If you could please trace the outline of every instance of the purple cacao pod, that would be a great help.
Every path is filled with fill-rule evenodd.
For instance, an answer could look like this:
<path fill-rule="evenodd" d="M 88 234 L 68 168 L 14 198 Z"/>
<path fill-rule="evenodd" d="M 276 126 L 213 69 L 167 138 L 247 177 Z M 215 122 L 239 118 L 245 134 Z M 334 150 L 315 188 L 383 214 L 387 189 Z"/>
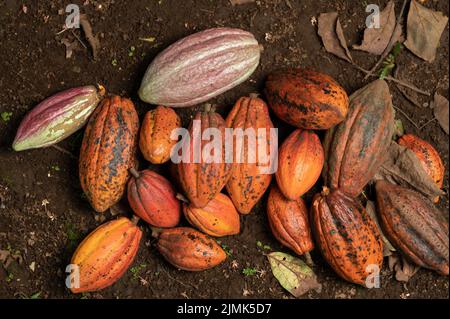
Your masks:
<path fill-rule="evenodd" d="M 259 64 L 260 56 L 260 48 L 256 39 L 251 33 L 239 29 L 229 28 L 212 28 L 186 37 L 169 46 L 156 57 L 149 66 L 143 78 L 139 91 L 140 98 L 147 103 L 177 107 L 187 107 L 206 101 L 234 87 L 248 79 Z"/>
<path fill-rule="evenodd" d="M 105 89 L 101 86 L 97 89 L 94 85 L 72 88 L 58 93 L 46 99 L 40 103 L 29 112 L 22 121 L 19 127 L 12 146 L 15 151 L 20 151 L 28 149 L 44 147 L 55 144 L 69 136 L 83 126 L 100 101 L 102 97 L 105 93 Z"/>

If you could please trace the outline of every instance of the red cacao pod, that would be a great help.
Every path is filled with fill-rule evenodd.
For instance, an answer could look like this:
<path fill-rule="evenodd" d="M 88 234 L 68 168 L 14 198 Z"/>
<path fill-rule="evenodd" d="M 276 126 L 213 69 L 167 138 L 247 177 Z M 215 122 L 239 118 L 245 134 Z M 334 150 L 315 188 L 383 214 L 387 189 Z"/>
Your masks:
<path fill-rule="evenodd" d="M 417 265 L 434 270 L 443 275 L 449 275 L 449 233 L 448 224 L 443 215 L 431 202 L 418 192 L 381 180 L 376 183 L 377 208 L 383 232 L 392 244 Z"/>
<path fill-rule="evenodd" d="M 338 189 L 330 192 L 326 188 L 324 192 L 316 194 L 313 200 L 311 212 L 312 216 L 311 220 L 313 232 L 316 239 L 316 242 L 326 260 L 339 276 L 348 281 L 357 284 L 364 285 L 368 276 L 374 271 L 376 266 L 380 271 L 383 259 L 382 240 L 379 231 L 376 225 L 359 202 Z"/>
<path fill-rule="evenodd" d="M 268 221 L 273 234 L 277 240 L 285 246 L 291 249 L 300 256 L 311 251 L 314 247 L 308 217 L 308 210 L 303 199 L 299 198 L 295 201 L 286 199 L 275 184 L 271 188 L 267 203 L 267 211 Z"/>
<path fill-rule="evenodd" d="M 177 228 L 165 229 L 160 232 L 157 244 L 157 248 L 166 260 L 177 268 L 189 271 L 200 271 L 215 267 L 226 259 L 226 252 L 212 239 L 198 231 L 187 227 L 179 227 Z"/>
<path fill-rule="evenodd" d="M 384 80 L 377 80 L 350 95 L 350 110 L 345 121 L 328 131 L 325 137 L 324 144 L 325 153 L 324 178 L 326 184 L 333 189 L 338 188 L 353 196 L 359 195 L 368 182 L 372 179 L 382 164 L 390 146 L 394 128 L 394 112 L 388 85 Z"/>
<path fill-rule="evenodd" d="M 321 174 L 324 162 L 324 153 L 322 145 L 319 138 L 314 132 L 298 129 L 291 133 L 283 143 L 279 150 L 278 159 L 278 169 L 275 174 L 278 186 L 283 194 L 290 200 L 297 200 L 311 188 L 317 181 Z"/>
<path fill-rule="evenodd" d="M 327 129 L 343 121 L 348 111 L 348 97 L 344 89 L 332 78 L 326 74 L 310 70 L 296 69 L 290 69 L 288 70 L 274 73 L 269 75 L 266 82 L 265 93 L 269 105 L 276 115 L 284 121 L 296 127 L 306 129 Z"/>
<path fill-rule="evenodd" d="M 240 230 L 240 218 L 238 213 L 229 197 L 219 192 L 204 208 L 197 208 L 186 203 L 183 204 L 184 215 L 191 225 L 210 236 L 219 237 L 238 234 Z"/>
<path fill-rule="evenodd" d="M 142 235 L 141 231 L 134 223 L 124 216 L 116 220 L 108 222 L 100 226 L 87 236 L 77 248 L 70 263 L 79 267 L 71 276 L 71 291 L 74 293 L 79 293 L 99 290 L 108 287 L 117 281 L 127 270 L 132 263 L 137 253 Z M 79 283 L 75 282 L 76 278 L 79 278 Z"/>
<path fill-rule="evenodd" d="M 170 158 L 172 147 L 178 142 L 170 138 L 173 131 L 181 126 L 181 120 L 174 110 L 170 108 L 162 106 L 158 106 L 156 109 L 149 111 L 145 116 L 140 131 L 139 146 L 144 158 L 154 164 L 159 164 L 167 162 Z"/>
<path fill-rule="evenodd" d="M 231 163 L 226 163 L 225 158 L 225 129 L 226 125 L 224 119 L 217 113 L 207 109 L 205 111 L 197 113 L 190 125 L 189 130 L 189 138 L 182 143 L 189 143 L 189 161 L 181 161 L 178 166 L 179 181 L 187 197 L 192 205 L 200 208 L 204 207 L 223 189 L 230 176 Z M 209 145 L 202 142 L 201 148 L 196 149 L 195 139 L 200 140 L 206 129 L 215 129 L 219 130 L 222 141 L 222 145 L 221 156 L 218 161 L 209 162 L 204 157 L 205 147 Z M 196 132 L 196 125 L 198 125 L 198 132 Z"/>
<path fill-rule="evenodd" d="M 173 227 L 178 224 L 181 216 L 181 206 L 179 201 L 176 197 L 176 191 L 168 180 L 162 176 L 150 170 L 144 170 L 138 173 L 135 169 L 130 169 L 132 176 L 128 184 L 128 201 L 135 214 L 151 225 L 158 227 Z"/>
<path fill-rule="evenodd" d="M 248 139 L 244 138 L 239 140 L 235 134 L 233 144 L 234 163 L 231 169 L 231 176 L 226 186 L 227 191 L 235 206 L 240 213 L 244 214 L 248 214 L 270 185 L 272 175 L 268 172 L 264 172 L 264 169 L 269 169 L 270 163 L 261 162 L 259 156 L 256 157 L 254 162 L 249 161 L 249 154 L 253 152 L 255 154 L 261 152 L 269 157 L 276 153 L 277 141 L 271 141 L 271 134 L 270 129 L 274 127 L 269 116 L 268 108 L 264 101 L 252 95 L 249 97 L 241 97 L 236 103 L 226 119 L 227 127 L 233 128 L 234 131 L 241 129 L 244 130 L 253 129 L 257 140 L 263 142 L 266 149 L 259 149 L 259 144 L 256 149 L 251 146 Z M 260 133 L 264 132 L 265 136 Z"/>
<path fill-rule="evenodd" d="M 98 212 L 104 212 L 120 200 L 124 193 L 129 176 L 128 169 L 135 165 L 139 119 L 133 104 L 129 99 L 113 96 L 103 100 L 93 113 L 86 128 L 80 152 L 79 165 L 79 175 L 82 188 L 93 208 Z"/>

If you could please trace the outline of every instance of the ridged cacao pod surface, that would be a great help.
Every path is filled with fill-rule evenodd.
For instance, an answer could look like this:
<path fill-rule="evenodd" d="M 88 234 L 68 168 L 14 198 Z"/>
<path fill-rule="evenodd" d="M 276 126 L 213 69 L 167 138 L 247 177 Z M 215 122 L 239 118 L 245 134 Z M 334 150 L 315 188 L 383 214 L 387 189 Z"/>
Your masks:
<path fill-rule="evenodd" d="M 174 43 L 159 54 L 149 66 L 144 76 L 138 93 L 141 99 L 147 103 L 177 107 L 183 107 L 195 105 L 208 100 L 234 87 L 248 79 L 259 64 L 260 54 L 260 48 L 258 42 L 252 34 L 243 30 L 232 28 L 212 28 L 188 36 Z"/>
<path fill-rule="evenodd" d="M 394 128 L 394 111 L 388 85 L 384 80 L 376 80 L 352 94 L 350 98 L 350 107 L 348 115 L 344 122 L 329 130 L 325 136 L 324 145 L 325 152 L 324 179 L 326 184 L 333 189 L 338 188 L 353 196 L 359 195 L 368 182 L 372 179 L 382 164 L 391 142 Z"/>
<path fill-rule="evenodd" d="M 278 186 L 283 194 L 290 200 L 297 200 L 311 188 L 316 183 L 322 172 L 324 161 L 324 153 L 322 145 L 319 138 L 314 132 L 298 129 L 289 135 L 280 148 L 278 156 L 278 169 L 275 174 Z"/>
<path fill-rule="evenodd" d="M 129 176 L 128 170 L 135 165 L 139 119 L 133 104 L 131 100 L 117 96 L 113 96 L 104 99 L 92 115 L 85 131 L 80 152 L 79 165 L 79 175 L 82 188 L 93 208 L 98 212 L 103 212 L 119 201 L 124 193 Z"/>
<path fill-rule="evenodd" d="M 238 234 L 240 230 L 240 217 L 230 198 L 224 194 L 219 193 L 203 208 L 197 208 L 186 203 L 183 204 L 184 215 L 191 225 L 210 236 L 219 237 Z"/>
<path fill-rule="evenodd" d="M 448 224 L 443 215 L 431 202 L 418 192 L 380 180 L 376 184 L 377 210 L 379 214 L 382 228 L 384 233 L 391 243 L 412 261 L 416 264 L 423 267 L 434 270 L 441 274 L 445 275 L 449 275 L 449 233 Z"/>
<path fill-rule="evenodd" d="M 142 235 L 141 231 L 134 223 L 124 216 L 120 218 L 106 223 L 100 226 L 87 236 L 77 248 L 71 260 L 71 264 L 79 267 L 71 276 L 71 291 L 74 293 L 79 293 L 99 290 L 108 287 L 117 281 L 127 270 L 132 263 L 137 253 Z M 76 279 L 79 279 L 79 284 L 77 288 Z"/>
<path fill-rule="evenodd" d="M 226 252 L 212 239 L 199 231 L 186 227 L 165 229 L 161 231 L 158 238 L 157 247 L 159 251 L 168 262 L 180 269 L 190 271 L 200 271 L 212 268 L 223 262 L 226 258 Z"/>
<path fill-rule="evenodd" d="M 313 200 L 311 211 L 312 218 L 311 218 L 313 233 L 316 239 L 316 242 L 328 264 L 332 267 L 339 276 L 348 281 L 356 284 L 365 285 L 368 276 L 378 269 L 381 270 L 383 258 L 382 241 L 379 231 L 376 225 L 359 202 L 348 195 L 339 190 L 334 190 L 329 193 L 326 189 L 324 192 L 316 194 Z"/>
<path fill-rule="evenodd" d="M 290 69 L 273 73 L 268 76 L 265 87 L 265 93 L 269 106 L 280 119 L 296 127 L 306 129 L 327 129 L 343 121 L 348 111 L 348 97 L 345 91 L 333 78 L 326 74 L 310 70 L 298 69 Z"/>
<path fill-rule="evenodd" d="M 181 214 L 181 206 L 179 201 L 176 197 L 176 191 L 168 180 L 162 176 L 150 170 L 145 170 L 138 172 L 130 168 L 132 175 L 128 183 L 128 201 L 135 214 L 151 225 L 157 227 L 173 227 L 179 224 Z"/>
<path fill-rule="evenodd" d="M 272 178 L 271 170 L 271 165 L 274 164 L 274 155 L 276 162 L 277 137 L 272 141 L 270 130 L 273 126 L 266 103 L 263 100 L 252 95 L 249 97 L 242 97 L 238 100 L 229 114 L 226 120 L 227 127 L 233 128 L 234 133 L 238 130 L 252 130 L 255 134 L 256 140 L 253 146 L 248 139 L 242 136 L 242 139 L 236 134 L 233 141 L 233 164 L 231 170 L 231 176 L 226 186 L 227 191 L 235 206 L 240 213 L 247 215 L 263 195 L 269 186 Z M 263 154 L 269 162 L 266 163 L 260 160 L 259 153 Z M 254 154 L 254 160 L 252 160 L 250 154 Z M 259 145 L 256 141 L 260 141 Z"/>
<path fill-rule="evenodd" d="M 267 205 L 267 211 L 268 221 L 272 232 L 276 239 L 285 246 L 291 249 L 298 255 L 302 255 L 310 251 L 314 248 L 310 227 L 308 215 L 308 210 L 303 199 L 299 198 L 295 201 L 285 198 L 277 186 L 274 184 L 271 188 L 268 198 Z"/>
<path fill-rule="evenodd" d="M 179 180 L 184 192 L 192 205 L 201 208 L 206 206 L 223 188 L 227 182 L 230 176 L 231 163 L 227 163 L 225 159 L 225 129 L 226 125 L 224 119 L 216 112 L 209 110 L 196 113 L 196 114 L 189 128 L 189 134 L 190 138 L 185 140 L 183 143 L 189 143 L 189 159 L 186 163 L 183 159 L 178 165 Z M 214 160 L 210 162 L 204 156 L 207 153 L 204 149 L 212 142 L 202 141 L 200 146 L 197 149 L 195 139 L 199 142 L 206 129 L 216 129 L 220 131 L 220 137 L 222 141 L 221 157 L 216 162 L 214 157 Z"/>
<path fill-rule="evenodd" d="M 140 131 L 139 146 L 144 158 L 154 164 L 159 164 L 167 162 L 170 159 L 172 147 L 177 143 L 177 140 L 172 140 L 171 135 L 173 131 L 181 126 L 181 120 L 174 110 L 170 108 L 162 106 L 159 106 L 155 109 L 147 112 L 142 123 Z"/>
<path fill-rule="evenodd" d="M 94 85 L 72 88 L 58 93 L 46 99 L 33 108 L 25 117 L 22 121 L 19 127 L 12 146 L 15 151 L 20 151 L 28 149 L 44 147 L 55 144 L 66 138 L 79 129 L 85 124 L 105 93 L 105 89 L 100 86 L 98 90 Z"/>

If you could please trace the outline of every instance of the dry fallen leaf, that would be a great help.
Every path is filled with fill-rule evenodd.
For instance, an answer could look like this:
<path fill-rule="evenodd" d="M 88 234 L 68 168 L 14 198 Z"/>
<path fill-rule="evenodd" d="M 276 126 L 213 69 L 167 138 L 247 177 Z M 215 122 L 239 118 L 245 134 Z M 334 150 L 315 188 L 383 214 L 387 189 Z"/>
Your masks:
<path fill-rule="evenodd" d="M 444 97 L 436 93 L 434 96 L 433 108 L 435 117 L 438 121 L 442 128 L 446 133 L 447 134 L 449 134 L 449 101 Z"/>
<path fill-rule="evenodd" d="M 374 202 L 369 200 L 368 199 L 366 206 L 366 211 L 375 223 L 380 232 L 383 242 L 383 257 L 386 257 L 392 255 L 392 252 L 396 251 L 396 250 L 385 236 L 380 226 L 379 220 L 377 215 L 376 212 L 376 206 Z"/>
<path fill-rule="evenodd" d="M 70 59 L 73 54 L 74 50 L 76 49 L 78 45 L 76 41 L 72 41 L 72 42 L 67 39 L 63 39 L 62 38 L 61 43 L 65 45 L 66 49 L 66 59 Z"/>
<path fill-rule="evenodd" d="M 354 49 L 365 51 L 376 55 L 380 55 L 384 52 L 390 41 L 395 29 L 396 24 L 396 20 L 394 6 L 394 1 L 389 1 L 385 8 L 380 14 L 380 23 L 379 28 L 373 27 L 373 20 L 372 23 L 372 27 L 367 27 L 364 32 L 363 40 L 361 45 L 353 45 Z M 400 38 L 398 31 L 394 36 Z M 401 36 L 401 28 L 396 28 L 400 31 Z M 393 41 L 394 44 L 398 41 Z"/>
<path fill-rule="evenodd" d="M 267 255 L 271 266 L 272 272 L 276 279 L 280 282 L 281 286 L 291 293 L 293 296 L 298 297 L 313 289 L 321 289 L 321 284 L 317 282 L 316 274 L 300 259 L 284 253 L 278 252 L 274 252 Z"/>
<path fill-rule="evenodd" d="M 351 63 L 352 58 L 348 49 L 341 25 L 339 21 L 337 12 L 330 12 L 328 13 L 320 13 L 318 20 L 318 33 L 322 40 L 326 51 L 331 53 Z"/>
<path fill-rule="evenodd" d="M 389 269 L 395 272 L 395 277 L 397 281 L 403 282 L 407 282 L 416 274 L 420 267 L 416 265 L 409 262 L 406 258 L 401 255 L 397 254 L 391 254 L 388 259 Z"/>
<path fill-rule="evenodd" d="M 383 179 L 395 184 L 414 189 L 432 200 L 437 196 L 442 196 L 444 193 L 437 185 L 424 169 L 419 159 L 414 152 L 409 149 L 394 142 L 392 142 L 387 154 L 384 162 L 375 176 L 373 180 L 378 180 Z"/>
<path fill-rule="evenodd" d="M 440 41 L 441 35 L 445 28 L 449 17 L 444 16 L 441 12 L 437 12 L 420 5 L 417 1 L 413 0 L 411 2 L 407 20 L 407 39 L 404 45 L 415 54 L 426 61 L 431 62 L 435 59 L 436 51 Z"/>

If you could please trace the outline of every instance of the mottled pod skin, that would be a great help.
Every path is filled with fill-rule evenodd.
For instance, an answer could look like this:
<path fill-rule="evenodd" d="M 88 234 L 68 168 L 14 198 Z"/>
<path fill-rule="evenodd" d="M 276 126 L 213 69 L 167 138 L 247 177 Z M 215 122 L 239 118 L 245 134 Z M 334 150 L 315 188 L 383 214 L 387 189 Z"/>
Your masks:
<path fill-rule="evenodd" d="M 289 135 L 280 148 L 278 155 L 278 169 L 275 174 L 278 186 L 283 194 L 290 200 L 297 200 L 311 188 L 316 183 L 322 172 L 324 161 L 324 153 L 322 145 L 318 136 L 314 132 L 298 129 Z"/>
<path fill-rule="evenodd" d="M 178 164 L 178 172 L 180 184 L 191 204 L 196 207 L 201 208 L 206 206 L 224 187 L 230 176 L 231 163 L 226 163 L 225 158 L 225 121 L 218 113 L 208 110 L 197 112 L 189 128 L 190 139 L 183 142 L 190 143 L 189 151 L 190 151 L 188 163 L 183 161 Z M 221 159 L 217 162 L 207 162 L 203 155 L 205 148 L 209 143 L 208 141 L 202 141 L 200 147 L 196 148 L 195 138 L 199 139 L 201 135 L 208 127 L 220 130 L 220 138 L 222 138 L 222 150 Z M 200 124 L 198 132 L 194 129 L 196 124 Z"/>
<path fill-rule="evenodd" d="M 312 217 L 311 220 L 313 233 L 324 258 L 340 277 L 350 282 L 362 285 L 364 286 L 368 275 L 375 271 L 374 266 L 381 270 L 383 258 L 382 241 L 379 231 L 376 225 L 358 201 L 338 190 L 335 190 L 328 194 L 328 189 L 321 194 L 319 193 L 314 196 L 311 212 Z"/>
<path fill-rule="evenodd" d="M 241 214 L 248 214 L 263 195 L 269 186 L 273 175 L 264 172 L 261 168 L 269 168 L 270 164 L 260 162 L 258 155 L 255 162 L 250 162 L 248 155 L 251 145 L 245 137 L 239 142 L 236 134 L 233 143 L 234 164 L 231 169 L 231 176 L 226 186 L 227 191 L 235 206 Z M 242 97 L 238 100 L 229 114 L 226 120 L 227 127 L 233 128 L 233 130 L 240 129 L 244 130 L 253 129 L 256 135 L 260 134 L 259 129 L 265 130 L 265 136 L 261 135 L 256 139 L 263 141 L 265 145 L 265 149 L 260 150 L 258 146 L 256 151 L 266 152 L 267 158 L 269 158 L 269 154 L 276 154 L 276 145 L 270 142 L 270 130 L 273 126 L 266 103 L 261 99 L 254 96 Z"/>
<path fill-rule="evenodd" d="M 172 148 L 178 141 L 170 138 L 173 131 L 181 126 L 181 120 L 174 110 L 170 108 L 162 106 L 158 106 L 157 108 L 146 113 L 140 129 L 140 133 L 139 146 L 144 158 L 154 164 L 159 164 L 167 162 L 170 158 Z"/>
<path fill-rule="evenodd" d="M 165 229 L 160 232 L 157 244 L 157 249 L 169 263 L 180 269 L 190 271 L 200 271 L 212 268 L 223 262 L 226 258 L 226 252 L 212 239 L 198 231 L 187 227 L 179 227 L 177 228 Z"/>
<path fill-rule="evenodd" d="M 142 235 L 141 231 L 134 223 L 124 216 L 116 220 L 108 222 L 100 226 L 87 236 L 77 248 L 71 260 L 71 264 L 79 267 L 78 275 L 74 273 L 71 281 L 72 287 L 70 290 L 74 293 L 79 293 L 99 290 L 108 287 L 117 281 L 127 270 L 132 263 L 137 253 Z M 79 287 L 76 287 L 75 279 L 79 276 Z"/>
<path fill-rule="evenodd" d="M 265 93 L 269 106 L 280 119 L 296 127 L 306 129 L 327 129 L 343 121 L 348 111 L 348 97 L 345 91 L 333 78 L 326 74 L 310 70 L 299 69 L 297 68 L 273 73 L 268 76 L 265 87 Z"/>
<path fill-rule="evenodd" d="M 103 212 L 119 201 L 124 193 L 129 176 L 128 170 L 135 165 L 139 119 L 133 104 L 131 100 L 117 96 L 113 96 L 103 100 L 91 117 L 85 131 L 80 152 L 79 165 L 79 175 L 82 188 L 93 208 L 98 212 Z"/>
<path fill-rule="evenodd" d="M 291 249 L 298 255 L 302 255 L 312 250 L 314 247 L 308 217 L 308 210 L 303 199 L 299 198 L 295 201 L 285 198 L 275 183 L 271 188 L 268 198 L 267 205 L 267 211 L 268 221 L 273 234 L 277 240 L 285 246 Z"/>
<path fill-rule="evenodd" d="M 409 189 L 383 181 L 377 181 L 376 186 L 377 208 L 383 232 L 392 244 L 412 261 L 419 266 L 434 270 L 443 275 L 449 275 L 449 234 L 448 223 L 441 212 L 427 199 L 419 193 Z"/>
<path fill-rule="evenodd" d="M 398 144 L 408 148 L 414 152 L 421 162 L 424 169 L 428 174 L 435 182 L 441 189 L 443 185 L 445 171 L 445 167 L 443 162 L 439 154 L 435 148 L 430 144 L 422 139 L 412 134 L 406 134 L 398 139 Z M 435 200 L 436 203 L 439 199 L 439 196 Z"/>
<path fill-rule="evenodd" d="M 183 204 L 183 211 L 186 218 L 192 226 L 211 236 L 219 237 L 238 234 L 240 230 L 240 217 L 230 198 L 224 194 L 219 193 L 203 208 L 197 208 L 186 203 Z"/>
<path fill-rule="evenodd" d="M 350 98 L 350 109 L 345 121 L 328 131 L 324 139 L 325 161 L 323 176 L 326 184 L 333 189 L 338 188 L 353 196 L 358 196 L 366 185 L 373 177 L 383 162 L 391 141 L 394 129 L 394 111 L 388 85 L 384 80 L 376 80 L 352 94 Z"/>
<path fill-rule="evenodd" d="M 80 128 L 85 124 L 105 93 L 105 89 L 101 86 L 97 89 L 94 85 L 72 88 L 58 93 L 46 99 L 40 103 L 29 112 L 22 121 L 19 127 L 12 146 L 15 151 L 20 151 L 28 149 L 44 147 L 55 144 L 69 136 Z"/>
<path fill-rule="evenodd" d="M 252 34 L 243 30 L 232 28 L 212 28 L 187 36 L 168 47 L 155 58 L 149 66 L 144 76 L 138 93 L 141 99 L 147 103 L 177 107 L 183 107 L 192 106 L 208 100 L 234 87 L 248 79 L 259 64 L 260 56 L 260 48 L 258 42 Z"/>
<path fill-rule="evenodd" d="M 135 214 L 151 225 L 157 227 L 174 227 L 179 223 L 181 215 L 181 206 L 179 201 L 176 197 L 176 191 L 168 180 L 162 176 L 150 170 L 144 170 L 140 172 L 130 169 L 132 176 L 128 183 L 128 201 Z"/>

